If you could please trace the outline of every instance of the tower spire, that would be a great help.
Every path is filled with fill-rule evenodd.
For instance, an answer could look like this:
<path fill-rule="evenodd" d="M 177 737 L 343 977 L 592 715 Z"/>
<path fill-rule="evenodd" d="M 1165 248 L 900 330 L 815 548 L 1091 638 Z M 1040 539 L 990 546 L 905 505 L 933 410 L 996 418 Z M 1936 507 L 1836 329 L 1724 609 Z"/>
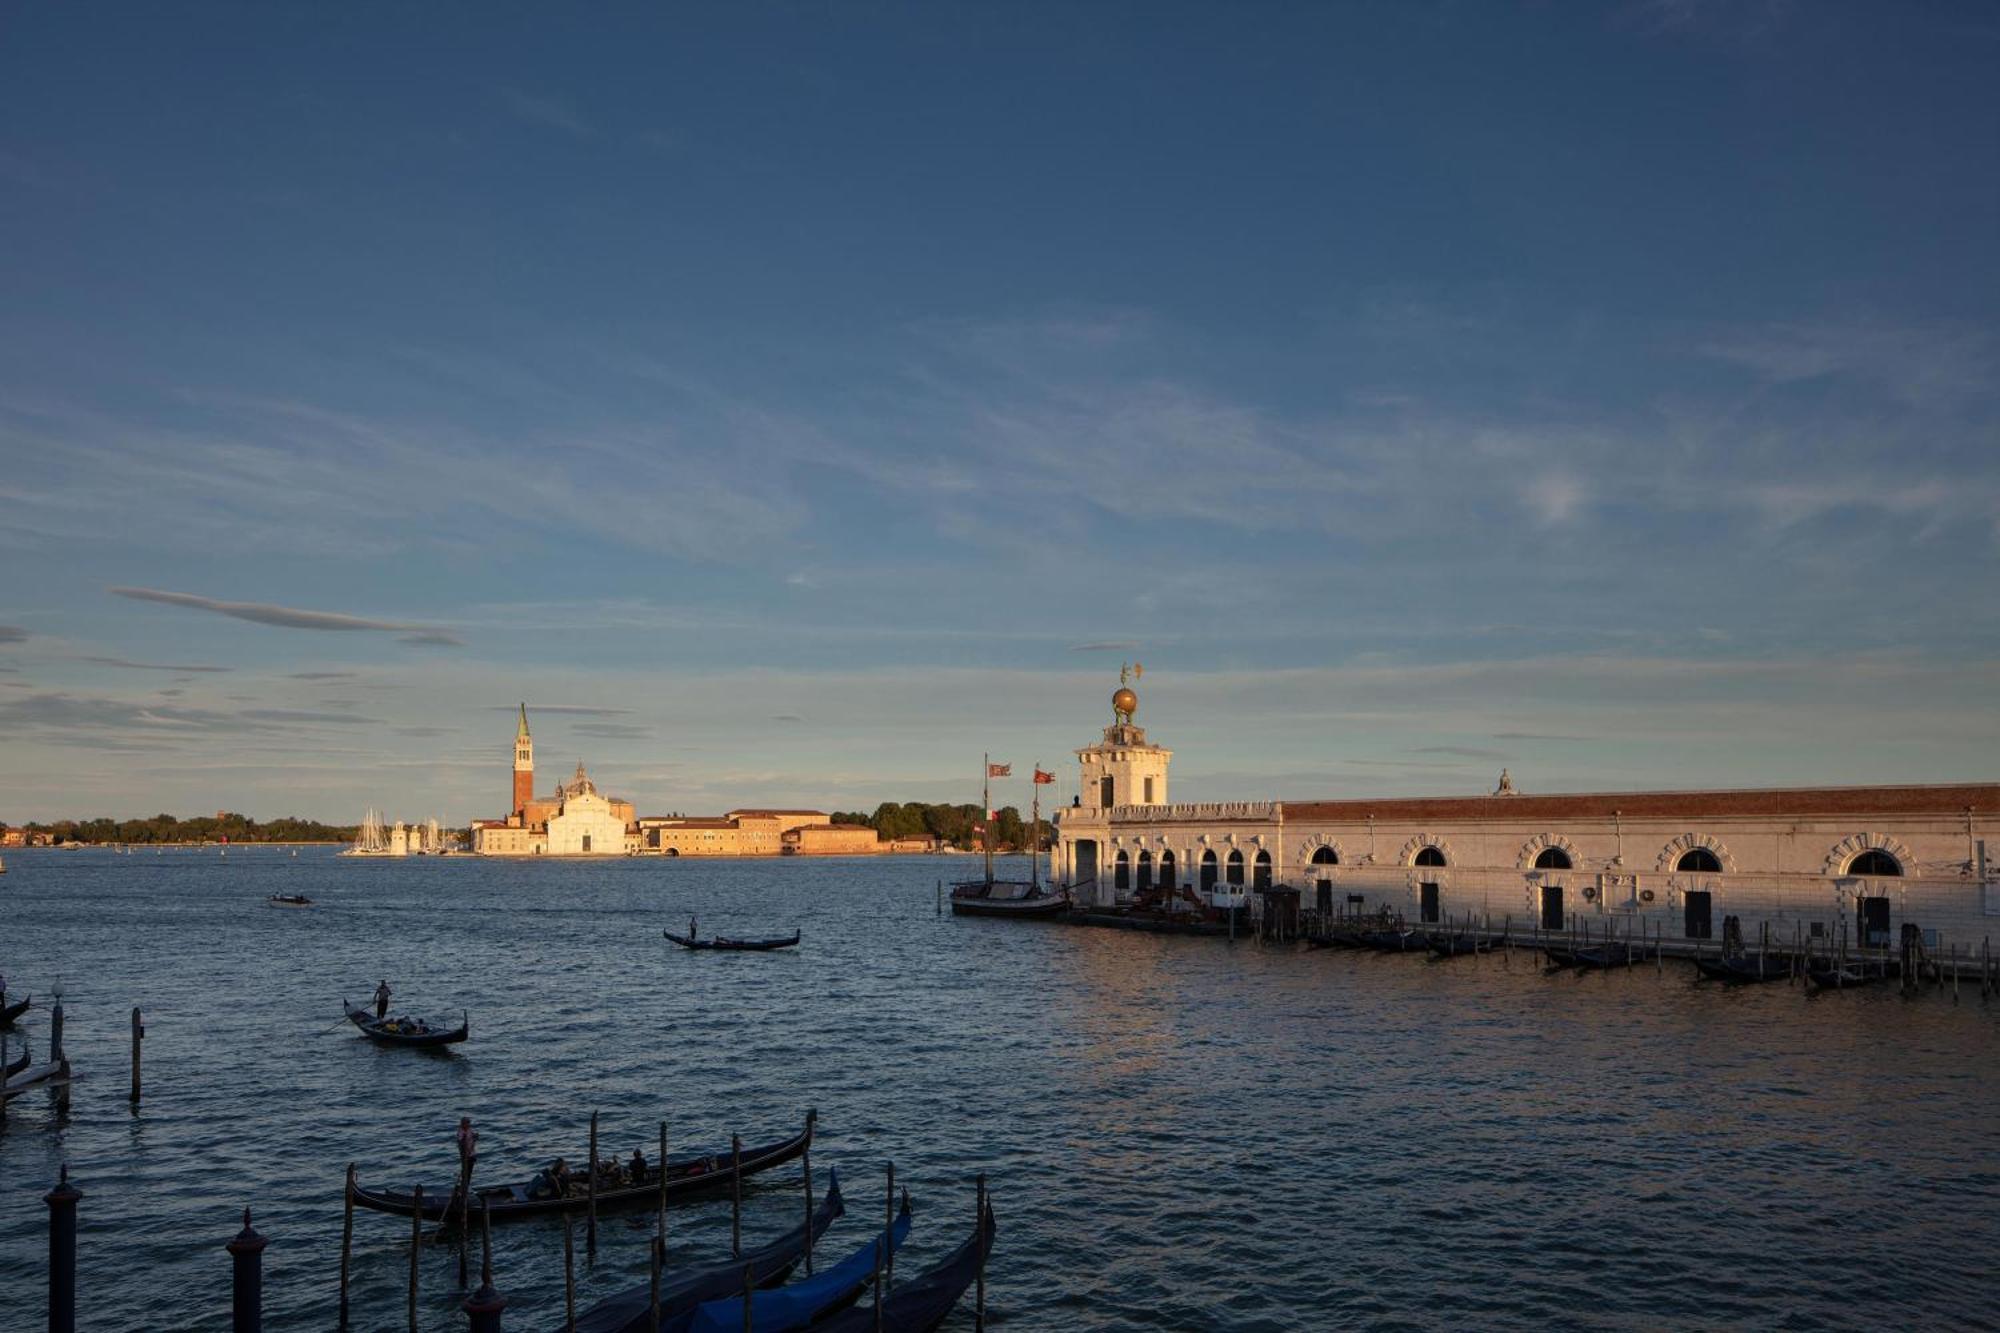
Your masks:
<path fill-rule="evenodd" d="M 530 735 L 529 727 L 525 707 L 525 701 L 520 704 L 520 715 L 517 730 L 517 739 L 527 739 Z"/>

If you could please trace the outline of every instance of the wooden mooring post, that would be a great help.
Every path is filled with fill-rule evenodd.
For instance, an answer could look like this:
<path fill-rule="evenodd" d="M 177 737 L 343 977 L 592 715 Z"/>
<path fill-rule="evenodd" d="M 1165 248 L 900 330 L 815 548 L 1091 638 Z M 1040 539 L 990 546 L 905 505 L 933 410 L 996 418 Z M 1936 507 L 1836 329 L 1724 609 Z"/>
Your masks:
<path fill-rule="evenodd" d="M 893 1284 L 893 1265 L 894 1251 L 888 1240 L 893 1237 L 895 1213 L 895 1168 L 893 1161 L 886 1163 L 885 1218 L 884 1246 L 885 1252 L 882 1282 Z"/>
<path fill-rule="evenodd" d="M 741 1258 L 741 1212 L 742 1194 L 741 1167 L 741 1136 L 732 1134 L 732 1256 Z"/>
<path fill-rule="evenodd" d="M 804 1262 L 806 1275 L 811 1277 L 814 1271 L 813 1216 L 813 1199 L 810 1138 L 809 1134 L 802 1155 L 802 1180 L 804 1200 L 805 1244 Z"/>
<path fill-rule="evenodd" d="M 418 1333 L 417 1311 L 420 1255 L 421 1251 L 423 1216 L 423 1188 L 419 1185 L 413 1189 L 412 1227 L 412 1239 L 408 1275 L 407 1309 L 408 1327 L 411 1333 Z"/>
<path fill-rule="evenodd" d="M 743 1271 L 743 1305 L 742 1320 L 744 1333 L 754 1333 L 754 1313 L 753 1308 L 755 1284 L 754 1283 L 754 1266 L 746 1264 Z"/>
<path fill-rule="evenodd" d="M 479 1289 L 466 1298 L 461 1308 L 468 1315 L 471 1333 L 502 1333 L 502 1315 L 508 1301 L 494 1286 L 493 1277 L 490 1220 L 490 1202 L 482 1199 L 482 1281 Z"/>
<path fill-rule="evenodd" d="M 339 1291 L 338 1312 L 339 1328 L 343 1330 L 349 1327 L 349 1297 L 350 1263 L 352 1243 L 355 1182 L 355 1164 L 349 1163 L 345 1171 L 343 1201 L 343 1222 L 339 1271 Z"/>
<path fill-rule="evenodd" d="M 975 1326 L 976 1333 L 983 1333 L 985 1326 L 986 1249 L 983 1243 L 983 1232 L 986 1214 L 986 1175 L 982 1172 L 976 1176 L 975 1251 L 978 1257 L 976 1273 Z"/>
<path fill-rule="evenodd" d="M 598 1128 L 600 1114 L 595 1110 L 591 1113 L 589 1130 L 587 1190 L 588 1204 L 586 1235 L 586 1258 L 594 1264 L 596 1250 L 597 1232 Z"/>
<path fill-rule="evenodd" d="M 133 1007 L 131 1014 L 131 1083 L 129 1095 L 129 1103 L 136 1108 L 141 1099 L 141 1045 L 145 1035 L 141 1008 Z"/>
<path fill-rule="evenodd" d="M 49 1059 L 59 1067 L 55 1106 L 58 1116 L 66 1116 L 71 1108 L 70 1084 L 71 1072 L 63 1045 L 65 1014 L 60 989 L 56 989 L 51 1016 Z"/>
<path fill-rule="evenodd" d="M 68 1181 L 67 1164 L 60 1168 L 58 1185 L 43 1197 L 50 1214 L 49 1252 L 49 1333 L 74 1333 L 76 1322 L 76 1260 L 77 1204 L 83 1194 Z"/>
<path fill-rule="evenodd" d="M 573 1220 L 568 1211 L 563 1210 L 564 1262 L 564 1289 L 565 1333 L 575 1333 L 575 1298 Z"/>
<path fill-rule="evenodd" d="M 251 1225 L 251 1209 L 246 1207 L 243 1212 L 243 1228 L 225 1247 L 232 1260 L 232 1333 L 261 1333 L 262 1271 L 262 1254 L 268 1242 Z"/>
<path fill-rule="evenodd" d="M 656 1239 L 660 1247 L 663 1263 L 665 1246 L 668 1185 L 668 1151 L 667 1124 L 663 1119 L 659 1122 L 657 1167 L 659 1185 L 657 1207 Z"/>

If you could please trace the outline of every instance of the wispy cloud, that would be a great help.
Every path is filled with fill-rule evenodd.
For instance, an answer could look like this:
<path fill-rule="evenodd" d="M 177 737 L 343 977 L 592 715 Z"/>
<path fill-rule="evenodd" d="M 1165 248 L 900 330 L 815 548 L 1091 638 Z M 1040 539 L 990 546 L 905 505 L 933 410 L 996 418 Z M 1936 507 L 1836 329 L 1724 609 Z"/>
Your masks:
<path fill-rule="evenodd" d="M 509 89 L 504 92 L 506 103 L 516 117 L 526 123 L 560 130 L 579 137 L 590 137 L 593 132 L 592 128 L 576 110 L 561 99 L 549 96 L 532 94 L 516 89 Z"/>
<path fill-rule="evenodd" d="M 1982 330 L 1950 325 L 1918 326 L 1852 320 L 1820 323 L 1777 323 L 1720 336 L 1699 347 L 1705 355 L 1741 366 L 1772 384 L 1789 384 L 1842 377 L 1872 386 L 1913 407 L 1930 410 L 1954 407 L 1971 398 L 1994 395 L 1997 357 L 1991 336 Z"/>
<path fill-rule="evenodd" d="M 1096 641 L 1071 645 L 1069 652 L 1119 652 L 1136 650 L 1139 646 L 1138 641 Z"/>
<path fill-rule="evenodd" d="M 76 659 L 93 664 L 126 669 L 184 674 L 189 673 L 225 673 L 234 669 L 228 666 L 199 664 L 167 664 L 139 662 L 112 656 L 84 655 Z"/>
<path fill-rule="evenodd" d="M 530 717 L 538 713 L 600 717 L 622 716 L 630 714 L 631 709 L 581 705 L 537 703 L 529 702 L 526 707 Z M 520 710 L 521 704 L 493 706 L 493 711 L 516 713 Z"/>
<path fill-rule="evenodd" d="M 289 673 L 287 678 L 304 681 L 328 681 L 355 678 L 359 673 L 354 671 L 334 670 L 312 671 Z"/>
<path fill-rule="evenodd" d="M 17 643 L 26 640 L 29 636 L 28 632 L 22 628 L 10 625 L 0 625 L 0 643 Z"/>
<path fill-rule="evenodd" d="M 370 618 L 343 613 L 315 611 L 261 603 L 227 601 L 194 594 L 127 586 L 114 586 L 107 590 L 118 597 L 195 609 L 268 626 L 329 632 L 392 632 L 404 635 L 401 641 L 459 646 L 461 641 L 446 631 L 434 626 Z"/>
<path fill-rule="evenodd" d="M 652 734 L 647 728 L 628 724 L 596 722 L 580 722 L 572 725 L 570 729 L 575 734 L 599 739 L 628 740 L 645 739 Z"/>

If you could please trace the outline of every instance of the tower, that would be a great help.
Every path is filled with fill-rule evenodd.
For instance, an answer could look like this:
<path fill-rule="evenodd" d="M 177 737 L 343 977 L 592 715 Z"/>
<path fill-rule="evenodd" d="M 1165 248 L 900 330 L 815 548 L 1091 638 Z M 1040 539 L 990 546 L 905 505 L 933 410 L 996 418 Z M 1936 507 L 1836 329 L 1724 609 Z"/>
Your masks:
<path fill-rule="evenodd" d="M 1075 751 L 1081 767 L 1080 792 L 1082 807 L 1107 811 L 1119 805 L 1167 805 L 1167 770 L 1173 752 L 1147 741 L 1144 729 L 1132 724 L 1138 703 L 1137 695 L 1125 682 L 1138 673 L 1135 667 L 1121 670 L 1121 688 L 1113 695 L 1114 725 L 1105 728 L 1101 743 Z"/>
<path fill-rule="evenodd" d="M 514 745 L 513 780 L 513 798 L 509 813 L 520 813 L 533 797 L 533 746 L 523 701 Z"/>

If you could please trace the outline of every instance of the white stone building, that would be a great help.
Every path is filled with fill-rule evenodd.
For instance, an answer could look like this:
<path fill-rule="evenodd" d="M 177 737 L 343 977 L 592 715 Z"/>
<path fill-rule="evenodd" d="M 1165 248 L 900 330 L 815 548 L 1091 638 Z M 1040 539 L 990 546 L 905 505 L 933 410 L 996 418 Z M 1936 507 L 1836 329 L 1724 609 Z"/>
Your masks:
<path fill-rule="evenodd" d="M 1801 938 L 1891 943 L 1905 922 L 1915 922 L 1935 947 L 1977 950 L 2000 932 L 2000 831 L 2000 783 L 1943 785 L 1522 795 L 1505 773 L 1494 794 L 1465 797 L 1173 804 L 1166 800 L 1167 750 L 1151 745 L 1131 720 L 1137 697 L 1120 690 L 1115 723 L 1098 744 L 1077 751 L 1083 780 L 1078 804 L 1059 810 L 1053 872 L 1084 906 L 1114 908 L 1149 890 L 1212 901 L 1215 892 L 1287 885 L 1299 888 L 1303 908 L 1325 912 L 1391 910 L 1417 925 L 1470 915 L 1522 928 L 1611 927 L 1621 937 L 1659 936 L 1669 943 L 1719 938 L 1726 915 L 1739 916 L 1747 939 L 1768 926 L 1774 941 Z"/>

